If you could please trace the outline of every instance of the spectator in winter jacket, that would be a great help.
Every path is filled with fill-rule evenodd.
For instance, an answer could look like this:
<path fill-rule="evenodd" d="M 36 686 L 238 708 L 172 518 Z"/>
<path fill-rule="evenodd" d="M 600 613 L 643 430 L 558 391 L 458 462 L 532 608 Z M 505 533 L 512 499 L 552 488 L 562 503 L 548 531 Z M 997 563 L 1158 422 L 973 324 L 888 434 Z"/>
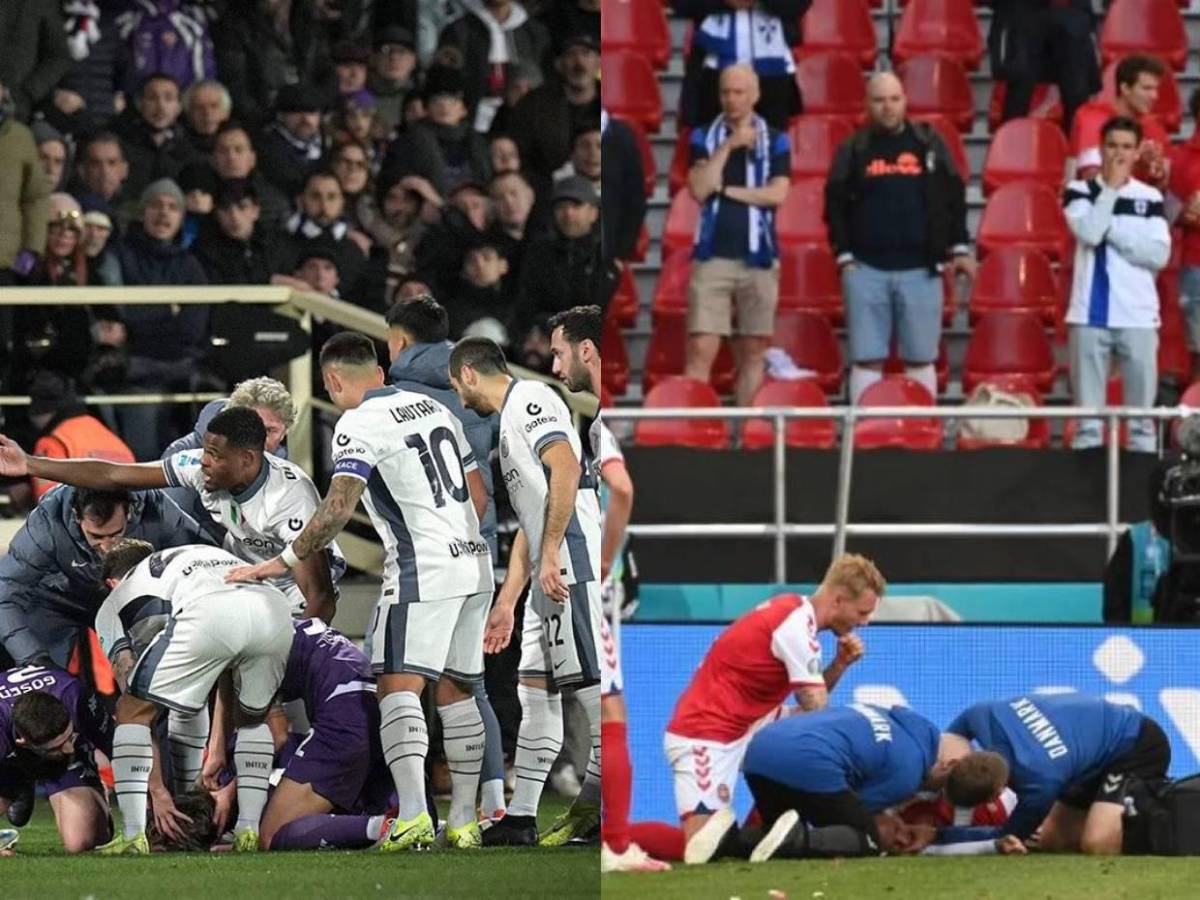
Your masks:
<path fill-rule="evenodd" d="M 484 186 L 474 182 L 465 182 L 448 195 L 441 209 L 440 220 L 431 226 L 417 246 L 415 259 L 416 265 L 415 275 L 439 293 L 458 276 L 467 250 L 487 235 L 492 227 L 493 215 L 492 203 Z"/>
<path fill-rule="evenodd" d="M 0 103 L 0 283 L 12 278 L 10 269 L 26 275 L 44 248 L 48 210 L 47 198 L 50 193 L 32 134 L 28 128 L 16 119 L 9 103 Z M 0 98 L 5 87 L 0 84 Z M 5 345 L 0 341 L 0 352 Z"/>
<path fill-rule="evenodd" d="M 216 136 L 221 126 L 230 120 L 232 109 L 232 98 L 223 84 L 213 79 L 209 79 L 193 84 L 184 92 L 183 105 L 185 117 L 184 132 L 186 138 L 198 156 L 208 157 L 212 152 Z"/>
<path fill-rule="evenodd" d="M 268 230 L 277 231 L 292 212 L 292 199 L 264 177 L 258 165 L 258 158 L 249 134 L 243 126 L 234 122 L 227 122 L 219 129 L 215 138 L 211 160 L 218 177 L 223 180 L 249 180 L 261 209 L 260 224 Z"/>
<path fill-rule="evenodd" d="M 369 203 L 367 197 L 360 198 L 357 214 L 360 221 L 377 246 L 386 250 L 385 298 L 390 301 L 401 281 L 415 271 L 415 251 L 427 229 L 429 221 L 437 218 L 443 202 L 441 197 L 428 182 L 415 175 L 401 177 L 392 173 L 384 173 L 377 183 L 374 196 Z"/>
<path fill-rule="evenodd" d="M 369 240 L 365 235 L 353 232 L 345 216 L 346 205 L 345 196 L 337 178 L 330 170 L 320 169 L 309 172 L 299 199 L 300 208 L 285 224 L 285 232 L 289 236 L 288 247 L 292 266 L 299 265 L 298 261 L 315 241 L 334 247 L 343 292 L 357 297 L 358 281 L 364 269 Z"/>
<path fill-rule="evenodd" d="M 626 123 L 611 118 L 603 111 L 601 118 L 600 152 L 593 161 L 598 168 L 601 155 L 605 163 L 598 173 L 602 186 L 601 193 L 603 208 L 601 220 L 602 234 L 602 251 L 605 259 L 630 259 L 633 255 L 646 213 L 643 161 L 633 131 Z M 585 174 L 591 174 L 589 166 L 592 161 L 589 147 L 589 156 L 584 162 Z M 581 138 L 577 138 L 577 149 Z"/>
<path fill-rule="evenodd" d="M 377 99 L 381 133 L 389 136 L 405 123 L 404 112 L 407 99 L 416 87 L 416 64 L 415 43 L 411 32 L 399 26 L 387 26 L 375 34 L 367 86 Z"/>
<path fill-rule="evenodd" d="M 222 182 L 217 191 L 214 214 L 192 249 L 205 271 L 209 282 L 215 284 L 267 284 L 283 263 L 282 252 L 277 235 L 260 225 L 261 208 L 252 181 L 240 179 Z"/>
<path fill-rule="evenodd" d="M 131 65 L 126 89 L 129 94 L 135 92 L 150 75 L 157 73 L 168 74 L 181 90 L 198 81 L 215 77 L 216 67 L 206 11 L 194 0 L 132 0 L 129 9 L 118 18 L 118 27 L 131 52 Z"/>
<path fill-rule="evenodd" d="M 337 95 L 344 96 L 367 88 L 368 67 L 371 57 L 370 51 L 357 43 L 348 41 L 339 44 L 333 48 L 331 56 L 335 74 Z"/>
<path fill-rule="evenodd" d="M 515 287 L 508 278 L 509 264 L 496 240 L 484 238 L 471 247 L 465 255 L 461 272 L 444 294 L 450 323 L 450 339 L 457 341 L 473 325 L 484 319 L 493 319 L 496 326 L 508 333 L 515 309 Z"/>
<path fill-rule="evenodd" d="M 323 151 L 321 137 L 321 115 L 323 104 L 317 91 L 309 86 L 295 84 L 286 86 L 280 90 L 276 102 L 276 120 L 264 130 L 257 143 L 264 176 L 290 198 L 297 196 L 303 188 L 306 173 L 321 161 Z"/>
<path fill-rule="evenodd" d="M 524 176 L 516 171 L 496 176 L 489 187 L 495 219 L 490 235 L 507 263 L 509 270 L 508 281 L 517 282 L 520 273 L 525 251 L 534 236 L 545 230 L 544 223 L 540 218 L 535 216 L 535 196 L 532 188 Z"/>
<path fill-rule="evenodd" d="M 70 68 L 71 62 L 58 0 L 28 0 L 20 4 L 5 4 L 0 14 L 0 80 L 7 88 L 15 117 L 27 122 L 34 108 L 50 96 L 53 89 Z"/>
<path fill-rule="evenodd" d="M 95 134 L 80 149 L 76 166 L 76 180 L 68 187 L 85 208 L 103 208 L 117 214 L 117 225 L 124 225 L 129 218 L 137 213 L 136 207 L 131 209 L 129 191 L 126 184 L 129 173 L 129 166 L 119 137 L 111 132 L 102 131 Z"/>
<path fill-rule="evenodd" d="M 147 79 L 138 93 L 134 109 L 126 111 L 113 122 L 113 130 L 121 140 L 125 156 L 129 163 L 128 192 L 138 195 L 150 183 L 161 178 L 177 179 L 181 170 L 198 157 L 179 122 L 181 110 L 179 86 L 172 77 L 158 73 Z"/>
<path fill-rule="evenodd" d="M 81 136 L 106 127 L 117 112 L 117 100 L 124 97 L 124 87 L 130 76 L 131 56 L 129 45 L 122 37 L 117 21 L 120 10 L 113 4 L 90 0 L 68 0 L 62 3 L 67 44 L 72 65 L 40 107 L 50 123 L 66 133 Z"/>
<path fill-rule="evenodd" d="M 49 191 L 53 192 L 61 189 L 66 179 L 67 165 L 69 150 L 66 140 L 59 131 L 47 122 L 43 120 L 35 123 L 31 129 L 37 148 L 38 157 L 44 171 Z"/>
<path fill-rule="evenodd" d="M 504 102 L 507 65 L 523 61 L 539 66 L 549 46 L 549 35 L 544 25 L 528 13 L 523 5 L 513 0 L 459 0 L 466 12 L 443 30 L 439 40 L 439 54 L 451 48 L 456 51 L 465 77 L 465 101 L 472 115 L 473 128 L 485 134 L 491 127 L 496 114 Z"/>

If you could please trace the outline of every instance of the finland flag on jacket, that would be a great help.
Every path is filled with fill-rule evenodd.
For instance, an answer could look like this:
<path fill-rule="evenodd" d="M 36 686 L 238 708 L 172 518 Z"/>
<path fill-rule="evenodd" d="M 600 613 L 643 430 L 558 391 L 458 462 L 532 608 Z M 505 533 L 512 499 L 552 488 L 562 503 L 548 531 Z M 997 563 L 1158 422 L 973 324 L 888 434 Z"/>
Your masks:
<path fill-rule="evenodd" d="M 1154 188 L 1134 178 L 1115 191 L 1097 176 L 1089 181 L 1071 181 L 1064 194 L 1065 215 L 1076 240 L 1072 288 L 1066 323 L 1101 328 L 1157 328 L 1159 324 L 1159 300 L 1155 281 L 1157 272 L 1169 262 L 1171 239 L 1162 195 Z"/>

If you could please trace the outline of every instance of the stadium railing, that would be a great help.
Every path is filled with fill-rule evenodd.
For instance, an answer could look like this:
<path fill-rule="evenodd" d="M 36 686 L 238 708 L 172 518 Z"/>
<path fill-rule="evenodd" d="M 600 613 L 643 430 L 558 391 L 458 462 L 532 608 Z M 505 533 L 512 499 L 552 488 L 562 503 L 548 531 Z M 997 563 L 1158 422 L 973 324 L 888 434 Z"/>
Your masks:
<path fill-rule="evenodd" d="M 285 286 L 222 286 L 19 287 L 0 288 L 0 307 L 86 305 L 199 304 L 212 305 L 233 302 L 272 307 L 272 311 L 295 319 L 302 330 L 311 333 L 313 316 L 382 341 L 387 339 L 387 325 L 382 315 L 322 294 L 295 290 Z M 311 349 L 284 365 L 285 372 L 275 372 L 286 384 L 296 407 L 297 417 L 287 436 L 290 458 L 308 472 L 313 472 L 314 450 L 314 414 L 321 413 L 336 417 L 341 413 L 333 405 L 313 395 L 313 356 Z M 204 404 L 224 394 L 177 392 L 104 395 L 88 395 L 82 398 L 88 405 Z M 376 542 L 345 532 L 339 538 L 339 544 L 351 566 L 376 575 L 382 573 L 382 548 Z M 570 393 L 556 380 L 524 368 L 510 365 L 510 369 L 516 377 L 543 380 L 558 389 L 575 417 L 595 415 L 599 405 L 598 397 L 583 393 Z M 0 407 L 29 405 L 29 396 L 0 395 Z M 357 512 L 354 520 L 369 526 L 369 519 Z"/>
<path fill-rule="evenodd" d="M 770 419 L 773 427 L 772 467 L 773 519 L 766 523 L 634 524 L 628 528 L 631 535 L 648 538 L 771 538 L 774 545 L 774 581 L 786 584 L 786 551 L 788 538 L 832 536 L 834 557 L 844 551 L 848 536 L 903 537 L 1106 537 L 1110 556 L 1126 524 L 1119 519 L 1120 475 L 1120 441 L 1110 440 L 1107 445 L 1106 520 L 1098 523 L 1044 524 L 889 523 L 885 524 L 853 523 L 848 520 L 855 450 L 853 436 L 855 422 L 870 418 L 961 419 L 966 417 L 995 419 L 1012 418 L 1073 419 L 1096 418 L 1106 420 L 1109 435 L 1117 434 L 1120 419 L 1151 418 L 1161 423 L 1200 411 L 1189 407 L 1132 408 L 1128 407 L 1037 407 L 1003 408 L 981 407 L 909 407 L 731 408 L 704 408 L 604 409 L 606 423 L 658 419 Z M 828 524 L 799 524 L 787 522 L 786 422 L 793 419 L 835 419 L 841 421 L 835 520 Z"/>

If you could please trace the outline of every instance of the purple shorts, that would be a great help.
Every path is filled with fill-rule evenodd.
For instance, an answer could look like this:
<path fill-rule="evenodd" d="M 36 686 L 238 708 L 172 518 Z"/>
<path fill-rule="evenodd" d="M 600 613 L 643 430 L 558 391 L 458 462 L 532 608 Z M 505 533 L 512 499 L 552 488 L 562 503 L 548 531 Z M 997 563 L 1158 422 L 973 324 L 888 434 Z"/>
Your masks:
<path fill-rule="evenodd" d="M 310 733 L 300 744 L 285 765 L 284 776 L 294 781 L 311 785 L 313 790 L 342 812 L 363 812 L 361 805 L 373 791 L 369 789 L 382 762 L 382 755 L 379 743 L 379 708 L 374 692 L 355 692 L 344 694 L 322 704 L 315 712 Z M 391 785 L 384 765 L 385 784 Z"/>
<path fill-rule="evenodd" d="M 47 777 L 40 777 L 38 773 L 23 766 L 19 760 L 7 760 L 0 764 L 0 797 L 12 799 L 33 781 L 41 786 L 45 795 L 49 796 L 71 788 L 80 787 L 88 787 L 103 793 L 104 789 L 94 760 L 89 753 L 86 757 L 79 755 L 66 766 Z M 40 766 L 44 764 L 39 760 L 36 764 Z"/>

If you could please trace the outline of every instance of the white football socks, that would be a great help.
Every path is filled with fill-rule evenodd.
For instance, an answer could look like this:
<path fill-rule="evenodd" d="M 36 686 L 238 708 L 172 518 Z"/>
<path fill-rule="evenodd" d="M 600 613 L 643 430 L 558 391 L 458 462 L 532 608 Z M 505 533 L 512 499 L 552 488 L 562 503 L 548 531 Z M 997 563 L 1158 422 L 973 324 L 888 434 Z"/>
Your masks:
<path fill-rule="evenodd" d="M 591 743 L 591 749 L 585 779 L 576 802 L 599 806 L 601 802 L 601 744 L 600 687 L 598 684 L 576 690 L 574 695 L 583 707 L 588 718 Z"/>
<path fill-rule="evenodd" d="M 187 714 L 171 710 L 168 715 L 168 743 L 173 769 L 174 790 L 176 794 L 185 792 L 194 786 L 202 770 L 204 753 L 209 733 L 210 721 L 208 707 L 204 707 L 196 714 Z"/>
<path fill-rule="evenodd" d="M 882 379 L 882 371 L 862 366 L 851 366 L 849 381 L 849 399 L 851 404 L 858 404 L 861 396 L 866 389 Z"/>
<path fill-rule="evenodd" d="M 544 689 L 518 684 L 517 690 L 522 709 L 522 719 L 518 735 L 514 765 L 517 775 L 516 786 L 507 813 L 512 816 L 536 816 L 541 794 L 550 769 L 560 753 L 563 740 L 562 694 L 551 694 Z"/>
<path fill-rule="evenodd" d="M 474 697 L 437 708 L 443 729 L 443 742 L 452 785 L 452 797 L 447 819 L 449 828 L 458 828 L 476 819 L 475 803 L 484 752 L 485 738 L 484 724 Z"/>
<path fill-rule="evenodd" d="M 251 829 L 257 832 L 267 798 L 268 786 L 274 758 L 274 744 L 269 727 L 264 724 L 238 728 L 234 756 L 234 760 L 237 776 L 238 819 L 235 828 L 235 832 Z"/>
<path fill-rule="evenodd" d="M 428 746 L 428 730 L 419 695 L 406 691 L 398 691 L 384 696 L 380 701 L 381 722 L 380 731 L 384 757 L 392 776 L 398 797 L 398 818 L 406 822 L 427 811 L 426 803 L 424 769 Z"/>
<path fill-rule="evenodd" d="M 153 762 L 150 727 L 139 724 L 119 724 L 114 731 L 112 764 L 117 797 L 123 820 L 123 832 L 126 839 L 135 837 L 146 830 L 148 784 Z"/>

